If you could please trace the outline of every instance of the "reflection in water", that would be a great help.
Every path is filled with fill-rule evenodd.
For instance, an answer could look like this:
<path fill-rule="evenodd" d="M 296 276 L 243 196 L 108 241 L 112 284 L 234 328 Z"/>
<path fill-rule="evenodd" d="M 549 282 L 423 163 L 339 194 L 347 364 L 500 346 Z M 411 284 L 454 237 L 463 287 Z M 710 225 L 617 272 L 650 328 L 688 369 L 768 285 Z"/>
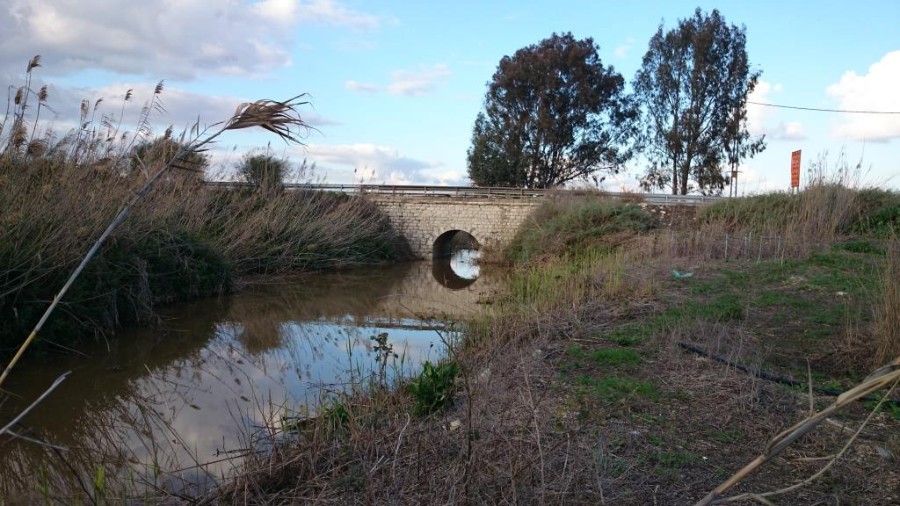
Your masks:
<path fill-rule="evenodd" d="M 4 423 L 41 393 L 62 371 L 73 370 L 69 378 L 13 430 L 67 448 L 59 451 L 0 436 L 0 497 L 19 503 L 36 499 L 35 490 L 45 486 L 55 494 L 80 489 L 79 479 L 90 485 L 100 466 L 110 475 L 125 475 L 124 469 L 155 485 L 178 489 L 209 482 L 233 469 L 235 456 L 249 447 L 248 435 L 261 426 L 276 425 L 282 414 L 308 404 L 313 412 L 317 401 L 372 372 L 374 361 L 371 337 L 385 331 L 401 359 L 396 362 L 396 371 L 416 371 L 424 360 L 439 357 L 436 328 L 448 319 L 457 320 L 480 311 L 477 301 L 498 288 L 503 273 L 483 271 L 477 281 L 456 274 L 469 285 L 444 287 L 429 263 L 416 263 L 367 272 L 324 274 L 249 289 L 232 297 L 196 302 L 167 313 L 167 328 L 131 330 L 110 343 L 83 350 L 87 357 L 52 357 L 21 364 L 5 385 L 9 392 L 0 393 L 0 422 Z"/>
<path fill-rule="evenodd" d="M 451 269 L 461 278 L 474 280 L 478 278 L 480 270 L 478 262 L 481 253 L 477 250 L 465 249 L 454 252 L 449 261 Z"/>
<path fill-rule="evenodd" d="M 460 250 L 455 252 L 448 258 L 435 258 L 432 263 L 432 274 L 435 280 L 445 287 L 454 290 L 465 288 L 471 285 L 478 279 L 480 268 L 477 262 L 480 255 L 477 250 Z"/>

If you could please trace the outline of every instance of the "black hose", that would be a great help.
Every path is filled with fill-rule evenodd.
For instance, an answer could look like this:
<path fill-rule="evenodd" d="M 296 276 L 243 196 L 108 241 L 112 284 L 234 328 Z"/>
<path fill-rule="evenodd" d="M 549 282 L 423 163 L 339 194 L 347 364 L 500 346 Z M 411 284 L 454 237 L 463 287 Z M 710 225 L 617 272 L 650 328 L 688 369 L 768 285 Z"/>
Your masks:
<path fill-rule="evenodd" d="M 706 357 L 762 379 L 769 381 L 794 387 L 798 387 L 807 388 L 807 384 L 788 377 L 776 374 L 730 360 L 720 355 L 713 354 L 695 345 L 683 342 L 678 342 L 679 347 L 696 354 Z M 844 393 L 841 389 L 830 387 L 813 387 L 814 391 L 824 395 L 836 397 Z M 892 399 L 886 399 L 884 403 L 896 407 L 900 407 L 900 401 Z M 867 396 L 860 399 L 861 400 L 878 402 L 881 399 L 871 396 Z"/>

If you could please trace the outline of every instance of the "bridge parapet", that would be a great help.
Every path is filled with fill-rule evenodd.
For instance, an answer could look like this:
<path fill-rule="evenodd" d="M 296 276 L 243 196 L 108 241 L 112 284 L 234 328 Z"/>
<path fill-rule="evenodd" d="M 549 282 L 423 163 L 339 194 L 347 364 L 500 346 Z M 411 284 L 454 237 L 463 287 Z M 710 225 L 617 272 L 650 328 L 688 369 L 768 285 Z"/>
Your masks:
<path fill-rule="evenodd" d="M 527 199 L 553 195 L 562 196 L 569 192 L 573 195 L 585 194 L 581 190 L 558 190 L 497 187 L 447 186 L 409 185 L 330 184 L 284 183 L 284 188 L 290 190 L 309 190 L 364 194 L 404 196 L 437 196 L 467 198 L 500 198 Z M 633 201 L 639 201 L 655 205 L 703 205 L 713 203 L 723 199 L 725 197 L 701 195 L 683 195 L 619 192 L 602 192 L 597 194 L 608 198 Z M 209 186 L 229 188 L 251 187 L 251 183 L 219 181 L 205 183 Z"/>

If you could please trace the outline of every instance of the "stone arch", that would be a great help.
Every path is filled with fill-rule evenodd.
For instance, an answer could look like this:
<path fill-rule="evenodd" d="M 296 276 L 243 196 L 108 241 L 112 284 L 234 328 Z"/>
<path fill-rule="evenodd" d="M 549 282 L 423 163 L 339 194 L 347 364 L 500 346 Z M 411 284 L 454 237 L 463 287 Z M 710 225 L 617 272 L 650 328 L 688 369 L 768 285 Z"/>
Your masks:
<path fill-rule="evenodd" d="M 440 234 L 434 241 L 432 245 L 432 258 L 449 258 L 453 252 L 462 249 L 473 249 L 478 250 L 481 246 L 473 234 L 463 230 L 455 229 L 451 229 Z"/>

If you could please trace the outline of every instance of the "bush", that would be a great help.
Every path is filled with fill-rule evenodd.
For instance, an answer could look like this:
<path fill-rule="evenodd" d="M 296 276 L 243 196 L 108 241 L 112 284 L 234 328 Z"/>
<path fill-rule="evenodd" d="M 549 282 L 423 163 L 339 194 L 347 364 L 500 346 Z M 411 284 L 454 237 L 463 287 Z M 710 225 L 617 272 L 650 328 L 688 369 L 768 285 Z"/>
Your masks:
<path fill-rule="evenodd" d="M 590 248 L 599 246 L 604 249 L 611 249 L 621 243 L 627 235 L 646 231 L 654 226 L 654 220 L 644 209 L 637 205 L 590 197 L 582 197 L 564 202 L 555 200 L 543 204 L 534 214 L 530 226 L 523 227 L 512 242 L 508 250 L 508 258 L 515 263 L 525 263 L 540 256 L 553 255 L 560 256 L 580 254 Z"/>
<path fill-rule="evenodd" d="M 852 232 L 862 234 L 869 234 L 884 237 L 891 237 L 900 234 L 900 193 L 891 191 L 875 189 L 860 190 L 859 197 L 859 210 L 858 215 L 851 227 Z"/>
<path fill-rule="evenodd" d="M 286 159 L 279 159 L 267 154 L 246 154 L 238 167 L 238 173 L 243 177 L 245 181 L 260 189 L 264 190 L 279 189 L 283 187 L 284 179 L 288 165 Z"/>
<path fill-rule="evenodd" d="M 900 232 L 900 193 L 876 189 L 857 190 L 834 184 L 822 184 L 810 187 L 797 195 L 778 193 L 724 200 L 702 209 L 698 216 L 700 222 L 707 225 L 714 224 L 723 226 L 728 231 L 745 230 L 760 233 L 797 234 L 825 239 L 847 234 L 861 234 L 887 237 Z"/>
<path fill-rule="evenodd" d="M 71 343 L 80 335 L 89 335 L 127 324 L 152 322 L 155 305 L 180 301 L 227 292 L 231 285 L 230 269 L 223 257 L 212 250 L 209 245 L 184 232 L 168 233 L 156 230 L 144 234 L 116 235 L 87 266 L 71 288 L 62 303 L 65 310 L 54 315 L 43 328 L 37 347 L 43 342 L 52 341 L 62 344 Z M 5 323 L 0 329 L 0 357 L 14 349 L 31 329 L 46 309 L 46 303 L 63 284 L 69 271 L 56 269 L 20 287 L 13 296 L 0 298 L 0 317 Z M 10 269 L 6 265 L 6 276 L 29 278 L 29 273 Z"/>
<path fill-rule="evenodd" d="M 426 415 L 447 407 L 452 401 L 455 390 L 455 380 L 459 372 L 459 366 L 456 362 L 450 361 L 444 362 L 434 365 L 426 360 L 421 375 L 409 383 L 408 388 L 415 399 L 414 410 L 417 414 Z"/>

